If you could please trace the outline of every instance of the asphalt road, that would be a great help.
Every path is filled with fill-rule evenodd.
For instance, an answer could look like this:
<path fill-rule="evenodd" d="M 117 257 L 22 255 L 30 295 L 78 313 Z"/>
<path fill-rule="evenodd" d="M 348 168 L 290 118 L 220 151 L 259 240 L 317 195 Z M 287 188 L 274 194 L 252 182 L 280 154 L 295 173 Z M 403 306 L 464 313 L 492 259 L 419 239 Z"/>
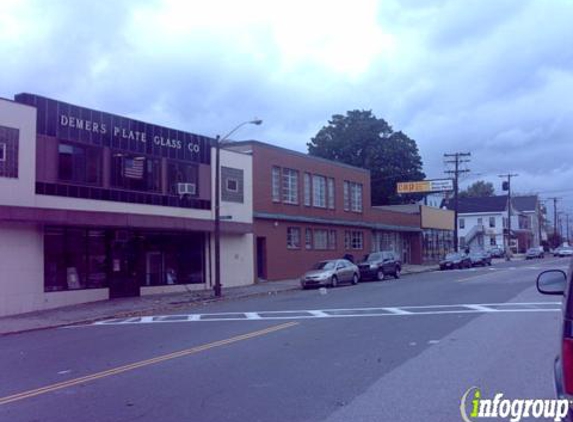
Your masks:
<path fill-rule="evenodd" d="M 102 324 L 25 333 L 0 338 L 0 422 L 9 421 L 94 421 L 230 421 L 245 422 L 268 421 L 460 421 L 460 397 L 472 386 L 480 387 L 485 398 L 500 392 L 511 398 L 553 398 L 552 363 L 558 343 L 560 297 L 539 295 L 535 289 L 535 277 L 544 268 L 565 268 L 566 259 L 551 259 L 502 263 L 490 268 L 418 274 L 392 280 L 329 289 L 325 295 L 319 290 L 286 292 L 277 295 L 214 303 L 172 315 L 109 321 Z"/>

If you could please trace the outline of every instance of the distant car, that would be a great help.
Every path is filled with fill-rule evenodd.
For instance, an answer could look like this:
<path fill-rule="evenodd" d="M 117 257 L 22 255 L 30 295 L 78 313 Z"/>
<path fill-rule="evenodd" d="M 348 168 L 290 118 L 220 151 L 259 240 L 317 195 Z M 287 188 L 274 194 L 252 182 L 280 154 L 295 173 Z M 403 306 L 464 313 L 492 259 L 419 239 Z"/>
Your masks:
<path fill-rule="evenodd" d="M 568 257 L 573 256 L 573 247 L 567 246 L 563 246 L 558 248 L 554 251 L 554 256 L 563 257 Z"/>
<path fill-rule="evenodd" d="M 402 266 L 401 261 L 397 259 L 393 251 L 381 251 L 379 252 L 374 252 L 366 255 L 364 261 L 358 264 L 360 272 L 361 279 L 368 279 L 383 280 L 385 276 L 390 275 L 397 279 L 400 277 Z"/>
<path fill-rule="evenodd" d="M 525 256 L 526 260 L 532 259 L 543 258 L 544 258 L 544 253 L 542 249 L 538 248 L 529 248 L 527 251 Z"/>
<path fill-rule="evenodd" d="M 469 256 L 472 266 L 476 266 L 478 265 L 483 266 L 490 265 L 492 264 L 490 255 L 484 252 L 480 251 L 470 252 Z"/>
<path fill-rule="evenodd" d="M 545 271 L 539 274 L 537 278 L 537 288 L 540 293 L 551 295 L 557 295 L 564 296 L 563 311 L 561 318 L 560 340 L 559 351 L 554 363 L 554 380 L 556 393 L 559 399 L 568 399 L 570 404 L 573 398 L 573 333 L 571 329 L 573 325 L 573 260 L 571 260 L 569 266 L 568 274 L 561 270 L 556 269 Z M 571 403 L 568 414 L 564 421 L 571 421 L 573 412 Z"/>
<path fill-rule="evenodd" d="M 470 257 L 468 255 L 461 253 L 450 253 L 445 256 L 445 258 L 439 262 L 440 270 L 453 269 L 470 268 L 472 265 Z"/>
<path fill-rule="evenodd" d="M 360 272 L 357 266 L 348 260 L 342 259 L 338 259 L 334 260 L 327 260 L 318 262 L 307 272 L 300 278 L 301 287 L 304 289 L 311 287 L 325 286 L 336 287 L 342 283 L 347 283 L 358 284 L 360 277 Z"/>
<path fill-rule="evenodd" d="M 492 258 L 504 258 L 505 256 L 505 252 L 502 248 L 498 247 L 494 247 L 488 250 L 491 255 Z"/>

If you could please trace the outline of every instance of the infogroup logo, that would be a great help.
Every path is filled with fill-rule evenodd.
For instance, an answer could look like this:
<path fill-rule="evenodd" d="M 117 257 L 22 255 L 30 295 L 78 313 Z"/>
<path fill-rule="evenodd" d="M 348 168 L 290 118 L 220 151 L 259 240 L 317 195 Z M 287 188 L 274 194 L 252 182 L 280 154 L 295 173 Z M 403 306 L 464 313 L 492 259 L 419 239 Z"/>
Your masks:
<path fill-rule="evenodd" d="M 492 399 L 484 399 L 480 388 L 476 387 L 470 387 L 463 395 L 461 399 L 460 410 L 462 418 L 464 422 L 474 422 L 479 419 L 490 418 L 496 418 L 496 420 L 508 420 L 511 422 L 519 422 L 523 418 L 542 418 L 548 421 L 550 417 L 556 422 L 562 421 L 569 409 L 569 400 L 563 399 L 556 400 L 536 399 L 504 399 L 504 393 L 496 393 Z"/>

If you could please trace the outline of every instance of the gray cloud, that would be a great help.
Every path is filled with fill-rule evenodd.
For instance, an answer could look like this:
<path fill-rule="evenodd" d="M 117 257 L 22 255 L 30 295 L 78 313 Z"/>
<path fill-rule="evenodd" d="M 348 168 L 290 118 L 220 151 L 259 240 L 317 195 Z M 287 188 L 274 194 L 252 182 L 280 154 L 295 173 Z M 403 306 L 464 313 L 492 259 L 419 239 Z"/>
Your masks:
<path fill-rule="evenodd" d="M 0 52 L 4 58 L 0 73 L 0 95 L 7 97 L 26 91 L 211 136 L 225 132 L 239 122 L 256 116 L 264 119 L 264 126 L 242 130 L 237 137 L 261 139 L 305 152 L 307 142 L 333 115 L 353 108 L 368 109 L 417 141 L 429 177 L 443 176 L 443 152 L 472 151 L 471 169 L 481 177 L 500 184 L 496 174 L 510 170 L 521 173 L 515 181 L 516 190 L 545 192 L 567 188 L 573 168 L 566 159 L 573 154 L 573 118 L 573 52 L 568 45 L 573 36 L 573 3 L 563 0 L 544 2 L 515 0 L 491 1 L 369 1 L 349 6 L 296 2 L 272 7 L 261 1 L 201 3 L 148 1 L 31 1 L 11 2 L 0 11 Z M 568 202 L 573 206 L 573 192 L 563 191 Z"/>

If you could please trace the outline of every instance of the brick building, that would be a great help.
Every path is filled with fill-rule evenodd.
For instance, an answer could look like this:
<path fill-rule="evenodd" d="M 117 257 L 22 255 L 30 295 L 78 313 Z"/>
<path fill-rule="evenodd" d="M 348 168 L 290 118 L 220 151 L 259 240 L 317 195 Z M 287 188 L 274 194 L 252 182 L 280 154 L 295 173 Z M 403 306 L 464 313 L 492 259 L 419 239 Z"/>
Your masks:
<path fill-rule="evenodd" d="M 358 260 L 371 251 L 393 249 L 405 262 L 422 263 L 420 217 L 405 213 L 371 208 L 370 172 L 366 170 L 256 141 L 245 141 L 228 144 L 225 148 L 251 154 L 253 158 L 253 212 L 256 272 L 259 278 L 274 280 L 297 277 L 319 260 L 335 258 L 350 254 Z"/>

